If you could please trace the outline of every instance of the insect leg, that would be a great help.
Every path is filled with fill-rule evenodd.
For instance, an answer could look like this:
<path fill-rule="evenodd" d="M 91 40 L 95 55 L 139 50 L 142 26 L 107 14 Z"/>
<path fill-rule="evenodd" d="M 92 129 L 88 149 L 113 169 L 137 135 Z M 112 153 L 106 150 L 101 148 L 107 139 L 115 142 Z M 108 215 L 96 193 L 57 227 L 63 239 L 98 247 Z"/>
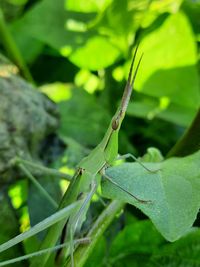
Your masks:
<path fill-rule="evenodd" d="M 77 228 L 80 227 L 83 222 L 83 215 L 84 217 L 86 213 L 88 208 L 87 207 L 90 202 L 92 197 L 96 191 L 97 187 L 97 183 L 93 181 L 91 185 L 91 191 L 86 195 L 80 208 L 77 212 L 76 211 L 69 220 L 67 226 L 67 237 L 69 241 L 69 250 L 71 261 L 71 266 L 74 267 L 74 259 L 73 255 L 74 251 L 74 235 Z M 64 255 L 61 251 L 60 259 L 58 259 L 59 262 L 65 259 L 66 257 L 65 252 Z"/>
<path fill-rule="evenodd" d="M 120 185 L 116 182 L 109 176 L 102 172 L 101 171 L 101 175 L 110 182 L 114 185 L 116 186 L 126 193 L 130 196 L 134 198 L 136 200 L 141 203 L 150 203 L 153 201 L 149 200 L 143 200 L 137 197 L 127 190 Z"/>
<path fill-rule="evenodd" d="M 130 153 L 126 153 L 128 154 L 121 155 L 117 157 L 117 161 L 118 160 L 124 159 L 131 158 L 144 168 L 146 170 L 151 173 L 155 173 L 159 170 L 161 169 L 152 170 L 145 166 L 145 164 L 144 164 L 133 155 Z"/>

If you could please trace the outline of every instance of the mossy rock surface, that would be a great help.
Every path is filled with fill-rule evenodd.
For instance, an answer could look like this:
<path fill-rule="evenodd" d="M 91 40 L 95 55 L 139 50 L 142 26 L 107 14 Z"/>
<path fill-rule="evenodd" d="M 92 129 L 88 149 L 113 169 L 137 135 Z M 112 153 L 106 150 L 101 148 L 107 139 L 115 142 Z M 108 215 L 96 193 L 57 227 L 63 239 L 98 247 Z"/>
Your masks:
<path fill-rule="evenodd" d="M 56 106 L 53 102 L 31 85 L 17 75 L 17 68 L 8 61 L 2 56 L 0 56 L 0 175 L 1 179 L 0 183 L 8 182 L 14 175 L 12 171 L 11 164 L 12 159 L 18 156 L 31 160 L 38 160 L 38 153 L 41 143 L 47 135 L 55 131 L 58 126 L 58 112 Z"/>

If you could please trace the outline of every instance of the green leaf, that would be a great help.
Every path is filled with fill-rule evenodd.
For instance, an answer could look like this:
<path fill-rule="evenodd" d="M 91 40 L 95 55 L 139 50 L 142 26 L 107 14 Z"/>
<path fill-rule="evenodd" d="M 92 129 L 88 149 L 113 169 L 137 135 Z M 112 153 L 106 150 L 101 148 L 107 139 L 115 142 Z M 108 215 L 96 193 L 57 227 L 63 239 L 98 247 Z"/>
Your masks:
<path fill-rule="evenodd" d="M 127 38 L 126 39 L 126 43 L 128 47 L 128 39 L 129 39 L 131 35 L 133 35 L 140 25 L 141 22 L 144 17 L 149 4 L 148 0 L 137 1 L 125 0 L 123 1 L 112 1 L 112 2 L 105 10 L 102 14 L 99 20 L 97 25 L 99 26 L 100 30 L 104 30 L 106 33 L 110 33 L 110 35 L 114 35 L 120 39 L 121 39 L 122 36 Z"/>
<path fill-rule="evenodd" d="M 161 245 L 164 240 L 161 235 L 157 232 L 155 228 L 150 221 L 144 220 L 146 221 L 141 221 L 128 225 L 121 231 L 119 233 L 113 241 L 111 245 L 109 256 L 109 262 L 111 262 L 113 266 L 123 266 L 119 264 L 119 260 L 122 264 L 129 254 L 133 256 L 133 258 L 139 254 L 146 262 L 152 254 L 156 251 L 157 247 Z"/>
<path fill-rule="evenodd" d="M 146 14 L 149 6 L 149 0 L 136 1 L 128 0 L 124 0 L 122 1 L 112 1 L 110 5 L 107 6 L 107 8 L 101 10 L 101 13 L 99 13 L 94 23 L 93 27 L 99 31 L 99 32 L 108 36 L 111 43 L 118 47 L 121 52 L 123 56 L 127 57 L 129 50 L 130 45 L 133 41 L 135 37 L 136 32 L 141 25 Z"/>
<path fill-rule="evenodd" d="M 50 99 L 57 103 L 58 102 L 59 102 L 70 99 L 71 95 L 71 86 L 60 82 L 54 82 L 56 83 L 52 83 L 46 84 L 40 87 L 40 91 L 47 95 Z"/>
<path fill-rule="evenodd" d="M 158 149 L 154 147 L 151 147 L 147 149 L 147 153 L 142 157 L 142 161 L 145 162 L 159 162 L 163 161 L 164 158 L 163 157 L 161 153 Z"/>
<path fill-rule="evenodd" d="M 87 40 L 83 46 L 78 49 L 78 50 L 73 52 L 69 57 L 72 62 L 80 67 L 85 68 L 91 69 L 92 70 L 101 69 L 106 67 L 114 63 L 115 59 L 119 56 L 120 52 L 117 48 L 113 46 L 109 39 L 101 36 L 94 36 Z"/>
<path fill-rule="evenodd" d="M 191 233 L 182 238 L 178 241 L 172 244 L 168 244 L 160 248 L 158 252 L 154 254 L 150 260 L 149 264 L 146 266 L 151 267 L 175 267 L 179 266 L 184 267 L 200 267 L 200 230 L 196 228 L 197 229 L 193 229 Z"/>
<path fill-rule="evenodd" d="M 91 95 L 80 89 L 75 88 L 71 90 L 71 98 L 67 101 L 63 101 L 58 103 L 58 107 L 61 115 L 61 119 L 59 133 L 61 137 L 65 136 L 70 137 L 74 139 L 79 143 L 86 147 L 90 146 L 94 146 L 98 144 L 103 136 L 107 127 L 109 123 L 110 116 L 108 114 L 97 101 L 95 97 Z"/>
<path fill-rule="evenodd" d="M 155 20 L 160 14 L 164 14 L 171 13 L 173 14 L 179 10 L 183 0 L 172 0 L 162 1 L 157 0 L 149 2 L 148 12 L 146 12 L 145 16 L 142 22 L 142 27 L 145 28 L 149 27 L 151 24 L 151 23 L 155 22 Z"/>
<path fill-rule="evenodd" d="M 108 181 L 104 180 L 102 187 L 103 194 L 105 197 L 117 199 L 131 204 L 142 210 L 152 221 L 160 233 L 169 241 L 174 241 L 178 239 L 188 231 L 191 227 L 196 218 L 200 204 L 200 171 L 199 167 L 200 151 L 192 155 L 184 158 L 175 158 L 169 159 L 160 163 L 143 163 L 150 169 L 159 171 L 152 173 L 148 172 L 137 163 L 127 163 L 114 167 L 108 169 L 106 173 L 109 176 L 117 183 L 138 198 L 142 200 L 151 201 L 146 203 L 141 203 L 117 187 L 113 185 Z"/>
<path fill-rule="evenodd" d="M 84 13 L 66 10 L 64 6 L 64 0 L 60 0 L 56 1 L 56 6 L 54 0 L 43 0 L 37 4 L 18 21 L 13 26 L 15 31 L 23 36 L 29 36 L 49 45 L 60 52 L 64 56 L 68 57 L 76 65 L 94 70 L 104 68 L 114 63 L 114 62 L 118 57 L 120 53 L 118 48 L 104 35 L 99 34 L 95 29 L 88 29 L 88 25 L 95 17 L 97 13 Z"/>
<path fill-rule="evenodd" d="M 148 119 L 159 118 L 183 126 L 188 126 L 192 121 L 199 107 L 200 103 L 199 78 L 196 64 L 197 62 L 196 40 L 190 24 L 185 14 L 180 12 L 166 16 L 161 16 L 145 31 L 139 47 L 139 54 L 145 53 L 137 77 L 135 85 L 135 89 L 142 93 L 129 105 L 127 114 Z M 129 64 L 125 64 L 128 70 Z"/>
<path fill-rule="evenodd" d="M 151 120 L 155 118 L 159 118 L 176 124 L 182 126 L 187 127 L 192 121 L 197 111 L 196 108 L 193 108 L 184 106 L 184 102 L 182 105 L 175 104 L 171 102 L 172 103 L 168 103 L 170 102 L 168 98 L 163 97 L 163 98 L 158 99 L 160 98 L 148 99 L 144 98 L 141 100 L 137 100 L 137 99 L 133 102 L 130 103 L 127 112 L 128 115 L 144 118 Z M 166 99 L 166 104 L 164 103 L 165 101 Z M 189 94 L 188 97 L 190 97 Z"/>
<path fill-rule="evenodd" d="M 68 10 L 70 10 L 80 12 L 94 12 L 104 8 L 111 2 L 113 1 L 111 0 L 100 0 L 102 1 L 96 0 L 88 0 L 87 2 L 80 0 L 75 0 L 77 1 L 71 0 L 65 0 L 65 5 Z"/>
<path fill-rule="evenodd" d="M 159 98 L 164 97 L 168 98 L 170 102 L 183 106 L 198 109 L 200 102 L 200 95 L 198 83 L 199 82 L 196 64 L 197 60 L 197 56 L 194 35 L 187 17 L 181 12 L 177 12 L 177 13 L 169 15 L 160 26 L 156 25 L 156 28 L 148 29 L 141 43 L 140 48 L 141 52 L 144 52 L 143 60 L 136 81 L 136 88 L 145 94 Z"/>

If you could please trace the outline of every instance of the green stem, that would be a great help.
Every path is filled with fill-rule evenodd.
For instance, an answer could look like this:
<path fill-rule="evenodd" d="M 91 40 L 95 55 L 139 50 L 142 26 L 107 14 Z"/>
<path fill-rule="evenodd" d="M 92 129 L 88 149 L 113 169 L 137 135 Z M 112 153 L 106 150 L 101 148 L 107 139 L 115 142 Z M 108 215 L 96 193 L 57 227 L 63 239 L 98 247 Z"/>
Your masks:
<path fill-rule="evenodd" d="M 79 206 L 80 206 L 80 201 L 77 201 L 72 204 L 58 211 L 46 218 L 42 221 L 35 225 L 25 232 L 22 233 L 14 237 L 6 242 L 2 244 L 0 244 L 0 253 L 10 248 L 31 237 L 57 223 L 58 223 L 64 219 L 68 218 L 73 211 Z"/>
<path fill-rule="evenodd" d="M 122 202 L 117 200 L 113 200 L 101 214 L 93 225 L 91 229 L 87 235 L 86 238 L 88 238 L 92 241 L 87 245 L 83 245 L 83 244 L 78 247 L 74 254 L 74 258 L 75 266 L 80 267 L 84 266 L 84 265 L 91 254 L 95 246 L 105 231 L 111 223 L 115 217 L 117 213 L 121 211 L 125 204 Z M 66 262 L 68 263 L 64 266 L 66 267 L 70 267 L 70 262 Z"/>
<path fill-rule="evenodd" d="M 192 123 L 189 128 L 188 128 L 180 139 L 175 145 L 169 152 L 167 155 L 167 158 L 174 156 L 178 156 L 181 157 L 189 155 L 195 152 L 200 149 L 200 109 L 199 109 Z"/>
<path fill-rule="evenodd" d="M 56 209 L 58 208 L 58 204 L 56 202 L 49 194 L 40 184 L 33 176 L 24 166 L 22 163 L 19 163 L 18 166 L 25 174 L 31 181 L 39 191 L 40 192 L 41 192 L 44 197 L 50 202 L 52 206 Z"/>
<path fill-rule="evenodd" d="M 33 257 L 36 257 L 43 254 L 47 253 L 51 253 L 56 251 L 62 248 L 69 246 L 69 242 L 68 242 L 56 246 L 41 250 L 32 253 L 26 254 L 26 255 L 15 258 L 1 262 L 0 263 L 0 267 L 5 266 L 10 264 L 14 264 L 14 263 L 23 261 L 29 259 Z M 89 242 L 90 241 L 84 238 L 82 239 L 78 239 L 74 240 L 75 245 L 77 243 Z"/>
<path fill-rule="evenodd" d="M 25 63 L 21 54 L 11 34 L 5 21 L 3 13 L 0 7 L 0 35 L 1 41 L 5 48 L 5 49 L 10 56 L 13 61 L 19 68 L 22 74 L 29 82 L 34 83 L 33 79 L 30 73 L 28 68 Z"/>
<path fill-rule="evenodd" d="M 53 176 L 61 178 L 63 178 L 68 181 L 71 181 L 72 177 L 71 175 L 61 172 L 57 170 L 48 168 L 38 164 L 34 163 L 31 162 L 17 157 L 18 158 L 14 159 L 14 164 L 23 163 L 23 164 L 28 166 L 34 169 L 35 171 L 35 169 L 40 171 L 44 174 L 49 176 Z"/>

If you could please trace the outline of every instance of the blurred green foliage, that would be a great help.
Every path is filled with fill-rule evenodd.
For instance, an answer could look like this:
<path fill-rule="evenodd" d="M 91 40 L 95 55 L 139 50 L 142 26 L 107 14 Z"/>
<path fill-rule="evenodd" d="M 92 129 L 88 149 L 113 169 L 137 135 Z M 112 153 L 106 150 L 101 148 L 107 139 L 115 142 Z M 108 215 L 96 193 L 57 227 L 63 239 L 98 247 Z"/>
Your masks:
<path fill-rule="evenodd" d="M 102 237 L 101 244 L 100 242 L 96 247 L 95 253 L 87 262 L 86 266 L 96 266 L 101 267 L 108 266 L 127 267 L 140 267 L 138 266 L 153 267 L 199 267 L 200 253 L 200 247 L 199 238 L 200 232 L 196 227 L 186 236 L 172 244 L 166 243 L 162 237 L 158 233 L 150 221 L 142 220 L 144 221 L 136 221 L 126 225 L 123 230 L 118 233 L 111 243 L 109 253 L 106 253 L 105 242 Z"/>
<path fill-rule="evenodd" d="M 165 156 L 192 121 L 200 106 L 199 72 L 200 14 L 200 0 L 194 0 L 90 0 L 86 1 L 80 0 L 0 0 L 0 7 L 3 11 L 11 33 L 40 90 L 57 103 L 60 114 L 60 126 L 55 137 L 50 136 L 43 146 L 42 154 L 48 154 L 52 165 L 71 170 L 87 152 L 98 144 L 120 99 L 135 45 L 140 41 L 139 54 L 144 53 L 142 63 L 136 80 L 135 89 L 120 135 L 119 153 L 131 152 L 141 156 L 149 146 L 157 146 Z M 183 238 L 173 244 L 166 243 L 149 221 L 139 220 L 141 214 L 132 207 L 129 219 L 131 223 L 124 217 L 120 217 L 120 228 L 113 224 L 115 236 L 111 236 L 111 228 L 101 239 L 86 266 L 158 266 L 195 267 L 199 266 L 200 257 L 199 230 L 195 229 Z M 31 218 L 32 224 L 43 217 L 34 209 L 35 199 L 29 196 L 29 209 L 31 208 Z M 0 37 L 0 51 L 6 56 L 4 40 Z M 48 150 L 51 145 L 54 151 Z M 18 215 L 20 214 L 20 207 L 18 207 Z M 43 205 L 40 201 L 37 206 Z"/>
<path fill-rule="evenodd" d="M 109 0 L 99 1 L 88 1 L 86 5 L 83 1 L 62 1 L 44 0 L 27 3 L 19 2 L 17 6 L 21 6 L 21 15 L 10 21 L 10 29 L 19 48 L 24 58 L 31 69 L 36 82 L 43 83 L 60 81 L 65 82 L 74 82 L 78 87 L 82 87 L 89 93 L 95 92 L 99 105 L 104 107 L 109 112 L 114 110 L 121 93 L 121 88 L 126 77 L 131 58 L 132 49 L 135 43 L 140 41 L 140 51 L 144 53 L 143 61 L 137 79 L 135 88 L 137 92 L 133 102 L 129 105 L 128 114 L 131 119 L 129 123 L 134 125 L 138 122 L 141 126 L 144 122 L 136 121 L 135 117 L 145 119 L 148 125 L 153 125 L 152 121 L 158 125 L 163 120 L 171 123 L 164 125 L 165 129 L 171 128 L 172 136 L 168 133 L 166 142 L 161 144 L 154 139 L 152 145 L 158 146 L 165 154 L 178 137 L 182 128 L 190 124 L 199 106 L 200 98 L 198 83 L 199 79 L 197 66 L 198 56 L 198 19 L 191 18 L 191 11 L 197 17 L 199 6 L 198 1 L 149 1 L 145 0 L 135 1 L 128 0 L 124 1 L 113 1 Z M 65 123 L 66 134 L 80 142 L 87 136 L 77 138 L 78 130 L 75 125 L 83 124 L 86 119 L 81 106 L 86 106 L 78 104 L 73 101 L 72 105 L 80 106 L 76 112 L 79 119 L 74 118 L 78 123 L 73 125 L 74 129 L 70 129 L 71 133 L 66 128 L 68 123 Z M 126 132 L 131 132 L 129 138 L 136 136 L 137 143 L 137 135 L 145 136 L 146 142 L 148 142 L 148 136 L 156 136 L 155 130 L 151 127 L 145 127 L 145 134 L 142 129 L 135 132 L 132 126 L 125 124 Z M 59 88 L 52 93 L 51 83 L 48 90 L 46 84 L 46 91 L 54 100 L 60 92 Z M 96 133 L 100 136 L 92 144 L 93 146 L 98 143 L 105 128 L 103 124 Z M 99 124 L 98 117 L 95 124 Z M 145 152 L 143 147 L 140 153 Z M 90 140 L 86 145 L 91 145 Z M 71 90 L 66 87 L 65 91 Z M 102 91 L 104 87 L 106 91 Z"/>

